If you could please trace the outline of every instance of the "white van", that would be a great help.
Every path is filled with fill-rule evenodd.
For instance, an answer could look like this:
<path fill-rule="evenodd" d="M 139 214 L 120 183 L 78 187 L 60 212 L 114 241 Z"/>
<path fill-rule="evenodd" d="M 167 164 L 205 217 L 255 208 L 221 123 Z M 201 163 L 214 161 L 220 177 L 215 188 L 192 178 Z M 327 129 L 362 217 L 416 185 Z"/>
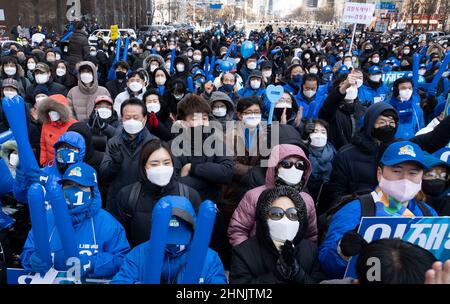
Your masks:
<path fill-rule="evenodd" d="M 89 41 L 89 45 L 96 46 L 97 46 L 98 38 L 101 38 L 100 37 L 104 40 L 106 44 L 108 44 L 110 40 L 110 29 L 100 29 L 96 30 L 90 35 L 88 39 Z M 122 37 L 126 34 L 127 34 L 132 38 L 137 39 L 137 35 L 133 29 L 119 29 L 120 36 Z"/>

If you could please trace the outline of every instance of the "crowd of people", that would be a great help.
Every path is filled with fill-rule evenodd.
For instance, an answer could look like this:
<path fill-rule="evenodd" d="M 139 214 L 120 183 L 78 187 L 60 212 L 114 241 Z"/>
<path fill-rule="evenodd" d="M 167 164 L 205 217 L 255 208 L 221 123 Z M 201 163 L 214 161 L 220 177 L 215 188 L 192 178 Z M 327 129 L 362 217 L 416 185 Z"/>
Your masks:
<path fill-rule="evenodd" d="M 211 199 L 217 206 L 216 220 L 201 276 L 201 283 L 362 283 L 374 283 L 367 279 L 367 259 L 376 256 L 383 262 L 380 283 L 450 283 L 450 265 L 441 263 L 425 249 L 401 240 L 380 240 L 367 244 L 356 231 L 363 216 L 387 217 L 450 216 L 449 158 L 450 120 L 446 112 L 446 102 L 449 91 L 450 69 L 442 66 L 450 43 L 439 44 L 422 35 L 403 32 L 398 37 L 365 31 L 355 36 L 351 50 L 350 33 L 312 31 L 296 28 L 274 30 L 270 25 L 261 31 L 241 32 L 233 26 L 214 27 L 204 32 L 180 30 L 164 35 L 156 32 L 142 39 L 106 43 L 100 37 L 97 46 L 89 45 L 85 22 L 77 21 L 70 39 L 42 34 L 39 41 L 19 37 L 20 46 L 13 44 L 0 57 L 1 98 L 13 99 L 20 96 L 24 101 L 30 144 L 40 170 L 23 171 L 16 141 L 10 139 L 1 145 L 1 188 L 0 237 L 2 265 L 43 274 L 52 267 L 63 272 L 67 267 L 51 208 L 47 207 L 49 240 L 52 257 L 50 264 L 37 254 L 28 208 L 28 191 L 35 182 L 45 187 L 48 206 L 55 200 L 54 189 L 60 187 L 67 204 L 79 247 L 83 278 L 106 278 L 117 284 L 144 282 L 154 206 L 164 197 L 172 201 L 172 225 L 165 250 L 160 283 L 181 283 L 201 203 Z M 355 278 L 342 280 L 350 257 L 359 255 Z M 273 104 L 268 96 L 271 85 L 283 87 L 279 99 Z M 9 121 L 0 107 L 0 133 L 9 131 Z M 393 83 L 382 81 L 385 74 L 399 75 Z M 208 150 L 203 148 L 212 136 L 215 140 Z M 222 134 L 210 125 L 219 125 L 226 129 Z M 415 56 L 419 58 L 418 71 L 413 71 Z M 435 75 L 441 76 L 434 86 Z"/>

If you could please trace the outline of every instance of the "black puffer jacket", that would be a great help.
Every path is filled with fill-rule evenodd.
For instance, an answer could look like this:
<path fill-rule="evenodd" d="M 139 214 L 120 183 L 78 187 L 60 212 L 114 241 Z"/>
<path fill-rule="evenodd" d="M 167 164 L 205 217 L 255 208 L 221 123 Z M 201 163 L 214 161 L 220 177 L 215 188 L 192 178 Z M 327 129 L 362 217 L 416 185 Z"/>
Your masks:
<path fill-rule="evenodd" d="M 69 56 L 68 61 L 71 71 L 75 71 L 75 67 L 77 63 L 85 60 L 89 55 L 89 48 L 88 35 L 85 31 L 81 30 L 75 30 L 69 40 Z"/>
<path fill-rule="evenodd" d="M 270 189 L 263 192 L 258 200 L 256 212 L 256 235 L 233 248 L 230 276 L 229 280 L 231 284 L 279 284 L 284 283 L 307 284 L 314 284 L 326 278 L 321 271 L 317 256 L 318 252 L 317 246 L 309 240 L 303 239 L 307 228 L 307 215 L 306 206 L 300 195 L 292 188 L 284 186 L 276 188 Z M 292 241 L 295 247 L 295 258 L 303 271 L 290 281 L 285 281 L 277 272 L 276 267 L 280 254 L 270 236 L 269 228 L 267 222 L 267 216 L 269 209 L 274 201 L 281 196 L 287 196 L 292 200 L 299 214 L 299 219 L 300 225 L 296 237 Z"/>

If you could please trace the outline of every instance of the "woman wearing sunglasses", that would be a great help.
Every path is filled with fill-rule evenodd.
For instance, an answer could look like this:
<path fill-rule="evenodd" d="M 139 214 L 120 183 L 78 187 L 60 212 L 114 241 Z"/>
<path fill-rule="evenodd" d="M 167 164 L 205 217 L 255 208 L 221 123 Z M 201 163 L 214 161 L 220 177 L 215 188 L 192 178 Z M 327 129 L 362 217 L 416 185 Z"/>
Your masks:
<path fill-rule="evenodd" d="M 258 199 L 256 214 L 257 228 L 255 236 L 233 248 L 231 267 L 229 280 L 231 284 L 280 284 L 284 283 L 307 284 L 317 283 L 325 278 L 320 269 L 317 257 L 318 250 L 313 242 L 304 238 L 308 223 L 306 205 L 297 191 L 291 187 L 283 186 L 265 190 Z"/>

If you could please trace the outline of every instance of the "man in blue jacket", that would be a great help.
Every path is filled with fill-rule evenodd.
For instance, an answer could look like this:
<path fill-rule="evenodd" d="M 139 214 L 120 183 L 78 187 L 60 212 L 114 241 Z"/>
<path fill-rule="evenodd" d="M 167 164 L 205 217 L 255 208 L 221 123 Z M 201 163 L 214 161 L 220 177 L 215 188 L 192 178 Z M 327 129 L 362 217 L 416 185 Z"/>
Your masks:
<path fill-rule="evenodd" d="M 101 197 L 98 189 L 97 174 L 93 168 L 84 163 L 77 163 L 68 168 L 59 183 L 63 188 L 64 197 L 67 203 L 72 222 L 66 224 L 72 224 L 78 246 L 82 277 L 113 277 L 121 267 L 123 259 L 130 249 L 124 229 L 120 223 L 111 215 L 101 208 Z M 48 233 L 50 237 L 49 243 L 53 258 L 53 265 L 47 265 L 36 255 L 33 232 L 30 231 L 21 256 L 22 265 L 26 271 L 45 273 L 52 267 L 60 271 L 66 271 L 67 267 L 60 237 L 55 225 L 54 213 L 50 208 L 47 212 Z"/>
<path fill-rule="evenodd" d="M 255 96 L 259 97 L 265 93 L 265 85 L 263 81 L 263 76 L 260 70 L 253 70 L 250 74 L 246 83 L 244 87 L 238 91 L 238 94 L 240 98 L 244 97 L 248 97 Z"/>
<path fill-rule="evenodd" d="M 196 223 L 196 214 L 190 201 L 183 197 L 171 196 L 165 198 L 172 204 L 172 213 L 166 247 L 165 248 L 164 260 L 161 275 L 161 283 L 168 284 L 175 284 L 180 282 L 184 276 L 191 243 L 195 229 Z M 110 283 L 117 284 L 127 284 L 144 283 L 145 277 L 146 264 L 150 255 L 152 250 L 150 240 L 133 249 L 125 258 L 124 262 L 120 270 Z M 211 249 L 208 249 L 200 279 L 198 283 L 211 284 L 226 284 L 226 279 L 222 263 L 217 253 Z M 157 229 L 157 227 L 152 227 L 152 229 Z"/>
<path fill-rule="evenodd" d="M 323 90 L 321 92 L 319 89 L 319 79 L 317 75 L 311 74 L 306 74 L 303 78 L 303 84 L 301 85 L 301 89 L 299 93 L 296 97 L 296 100 L 299 107 L 303 107 L 303 118 L 307 119 L 318 118 L 319 111 L 322 106 L 323 102 L 325 101 L 326 95 Z"/>
<path fill-rule="evenodd" d="M 377 171 L 378 187 L 369 196 L 375 205 L 374 216 L 381 217 L 399 216 L 403 217 L 424 216 L 437 216 L 436 211 L 426 204 L 416 199 L 416 195 L 421 191 L 422 178 L 426 164 L 424 160 L 424 153 L 417 144 L 407 141 L 400 141 L 388 146 L 379 163 Z M 324 271 L 332 278 L 342 278 L 346 269 L 349 259 L 353 255 L 350 244 L 353 233 L 360 223 L 362 211 L 362 203 L 359 198 L 346 204 L 334 214 L 331 220 L 326 237 L 319 250 L 319 259 Z"/>
<path fill-rule="evenodd" d="M 358 98 L 360 102 L 364 105 L 369 106 L 375 103 L 382 102 L 386 99 L 389 92 L 387 86 L 383 83 L 382 78 L 382 71 L 378 65 L 372 65 L 368 71 L 368 78 L 365 77 L 365 81 L 363 85 L 359 88 L 358 93 Z"/>

